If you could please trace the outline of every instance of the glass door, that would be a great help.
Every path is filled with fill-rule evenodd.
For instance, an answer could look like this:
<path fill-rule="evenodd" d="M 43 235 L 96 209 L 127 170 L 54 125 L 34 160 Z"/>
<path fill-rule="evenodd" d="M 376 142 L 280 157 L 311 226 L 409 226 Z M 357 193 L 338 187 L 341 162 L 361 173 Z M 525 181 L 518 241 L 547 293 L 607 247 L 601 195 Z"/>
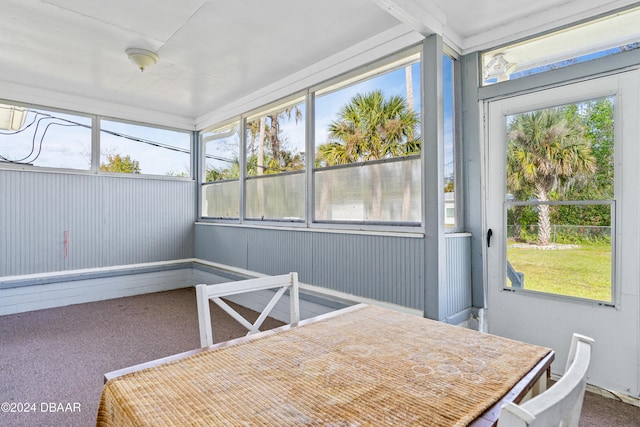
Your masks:
<path fill-rule="evenodd" d="M 638 171 L 638 71 L 559 87 L 486 103 L 485 173 L 486 203 L 485 213 L 486 251 L 485 282 L 488 332 L 553 348 L 557 354 L 554 371 L 562 371 L 571 334 L 577 332 L 594 337 L 608 350 L 628 351 L 620 341 L 622 337 L 634 343 L 630 357 L 609 353 L 592 372 L 606 383 L 613 381 L 638 390 L 638 335 L 638 243 L 637 193 Z M 622 320 L 625 313 L 636 318 L 630 322 Z M 612 371 L 620 371 L 620 377 L 612 376 Z M 635 283 L 626 283 L 624 276 Z M 632 380 L 624 379 L 623 371 Z"/>

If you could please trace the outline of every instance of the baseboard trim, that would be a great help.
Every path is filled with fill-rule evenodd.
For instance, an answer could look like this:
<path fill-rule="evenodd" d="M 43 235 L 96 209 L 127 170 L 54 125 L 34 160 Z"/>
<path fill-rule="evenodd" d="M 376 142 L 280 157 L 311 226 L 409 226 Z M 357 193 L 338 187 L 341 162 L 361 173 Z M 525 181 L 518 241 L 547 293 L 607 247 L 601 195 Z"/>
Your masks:
<path fill-rule="evenodd" d="M 177 260 L 55 272 L 16 276 L 7 276 L 0 278 L 0 315 L 6 315 L 77 304 L 191 287 L 198 283 L 200 278 L 211 274 L 216 281 L 228 281 L 265 276 L 265 274 L 199 259 L 190 258 Z M 349 295 L 332 292 L 323 292 L 323 288 L 300 283 L 301 298 L 311 303 L 323 305 L 330 309 L 334 309 L 357 303 Z"/>

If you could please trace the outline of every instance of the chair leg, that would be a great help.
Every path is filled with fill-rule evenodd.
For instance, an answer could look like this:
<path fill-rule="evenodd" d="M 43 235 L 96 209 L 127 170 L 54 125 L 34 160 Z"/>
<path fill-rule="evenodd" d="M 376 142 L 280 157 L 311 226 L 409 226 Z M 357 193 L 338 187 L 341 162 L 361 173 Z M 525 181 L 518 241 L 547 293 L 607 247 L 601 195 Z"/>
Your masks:
<path fill-rule="evenodd" d="M 197 285 L 196 288 L 197 304 L 200 338 L 200 343 L 201 347 L 205 347 L 213 345 L 213 340 L 211 324 L 211 318 L 209 304 L 209 299 L 207 293 L 207 285 Z"/>

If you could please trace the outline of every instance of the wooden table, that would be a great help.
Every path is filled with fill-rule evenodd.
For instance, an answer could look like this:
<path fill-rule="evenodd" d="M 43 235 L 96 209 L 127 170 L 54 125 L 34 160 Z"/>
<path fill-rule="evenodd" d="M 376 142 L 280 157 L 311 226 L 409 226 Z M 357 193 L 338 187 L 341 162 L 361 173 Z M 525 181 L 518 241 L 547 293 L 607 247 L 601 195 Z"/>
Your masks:
<path fill-rule="evenodd" d="M 554 354 L 552 350 L 373 306 L 361 304 L 284 327 L 106 374 L 97 420 L 97 426 L 170 425 L 360 426 L 403 425 L 439 426 L 490 425 L 495 424 L 501 405 L 507 401 L 519 401 L 536 383 L 547 379 Z"/>

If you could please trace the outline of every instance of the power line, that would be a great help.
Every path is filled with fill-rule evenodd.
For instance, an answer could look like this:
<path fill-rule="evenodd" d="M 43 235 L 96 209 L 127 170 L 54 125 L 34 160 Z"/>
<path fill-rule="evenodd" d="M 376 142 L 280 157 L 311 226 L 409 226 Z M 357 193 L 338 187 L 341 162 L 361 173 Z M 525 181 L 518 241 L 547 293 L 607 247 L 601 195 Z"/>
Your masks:
<path fill-rule="evenodd" d="M 19 134 L 28 130 L 33 124 L 37 122 L 32 138 L 31 150 L 28 155 L 20 159 L 12 159 L 0 154 L 0 161 L 5 162 L 19 164 L 33 164 L 39 157 L 42 153 L 42 148 L 46 134 L 50 126 L 54 125 L 61 126 L 75 126 L 92 129 L 91 125 L 60 117 L 41 111 L 31 109 L 27 111 L 34 113 L 33 120 L 28 125 L 16 131 L 10 132 L 0 132 L 0 136 L 3 135 L 9 136 Z M 156 147 L 183 153 L 190 154 L 191 150 L 155 141 L 101 128 L 99 132 L 122 138 Z M 58 123 L 54 122 L 47 124 L 40 138 L 37 153 L 35 157 L 30 159 L 36 149 L 36 143 L 38 130 L 42 120 L 58 120 L 66 123 Z M 5 109 L 8 107 L 0 107 Z M 221 158 L 220 160 L 227 160 Z"/>

